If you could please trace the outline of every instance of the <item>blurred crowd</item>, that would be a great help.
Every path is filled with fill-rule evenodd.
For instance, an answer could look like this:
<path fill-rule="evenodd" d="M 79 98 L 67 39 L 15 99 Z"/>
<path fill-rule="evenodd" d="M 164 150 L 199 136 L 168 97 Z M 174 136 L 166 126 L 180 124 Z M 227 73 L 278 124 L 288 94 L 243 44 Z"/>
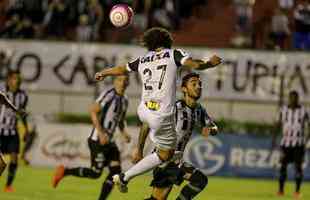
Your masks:
<path fill-rule="evenodd" d="M 18 38 L 31 39 L 35 38 L 42 39 L 72 40 L 79 41 L 109 41 L 109 34 L 108 30 L 113 28 L 108 19 L 109 12 L 112 6 L 119 3 L 124 3 L 130 5 L 135 11 L 135 17 L 133 26 L 131 26 L 132 32 L 137 32 L 142 31 L 151 26 L 161 26 L 173 30 L 178 29 L 181 18 L 191 15 L 190 8 L 198 4 L 204 3 L 205 0 L 185 1 L 187 0 L 2 0 L 0 4 L 0 38 Z"/>
<path fill-rule="evenodd" d="M 277 0 L 277 5 L 272 9 L 271 13 L 264 13 L 261 20 L 254 21 L 255 16 L 254 16 L 255 7 L 254 3 L 260 3 L 259 1 L 251 0 L 234 0 L 235 10 L 237 19 L 236 22 L 237 36 L 231 41 L 235 44 L 241 44 L 245 46 L 257 47 L 263 48 L 281 50 L 310 50 L 310 0 Z M 256 36 L 263 35 L 263 39 L 259 45 L 255 45 Z"/>
<path fill-rule="evenodd" d="M 189 1 L 185 0 L 0 0 L 0 38 L 47 39 L 79 41 L 129 42 L 132 42 L 137 37 L 133 37 L 149 27 L 156 26 L 161 26 L 176 32 L 181 31 L 190 31 L 187 27 L 183 25 L 186 20 L 195 16 L 198 21 L 206 12 L 205 8 L 211 3 L 215 4 L 216 0 L 193 0 Z M 233 10 L 234 16 L 223 13 L 222 16 L 234 18 L 234 33 L 228 46 L 233 47 L 243 47 L 285 50 L 310 50 L 310 0 L 270 0 L 270 2 L 277 1 L 277 5 L 267 16 L 267 14 L 259 20 L 254 21 L 256 13 L 255 8 L 264 1 L 252 0 L 224 0 Z M 134 9 L 135 13 L 133 24 L 118 36 L 112 31 L 117 31 L 110 23 L 108 16 L 112 6 L 119 3 L 125 3 L 130 5 Z M 202 27 L 201 31 L 212 31 Z M 208 17 L 202 20 L 213 20 Z M 218 1 L 219 6 L 224 6 L 220 2 Z M 195 24 L 195 19 L 190 22 Z"/>

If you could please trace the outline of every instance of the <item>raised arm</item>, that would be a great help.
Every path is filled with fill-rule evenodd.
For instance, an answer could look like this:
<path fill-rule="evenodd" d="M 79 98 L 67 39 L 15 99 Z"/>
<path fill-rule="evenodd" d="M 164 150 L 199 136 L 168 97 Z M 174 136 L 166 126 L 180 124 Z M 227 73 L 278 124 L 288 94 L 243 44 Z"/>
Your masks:
<path fill-rule="evenodd" d="M 96 81 L 100 81 L 104 80 L 105 77 L 110 76 L 114 76 L 123 75 L 127 73 L 128 71 L 126 67 L 126 65 L 119 65 L 121 66 L 117 66 L 110 68 L 104 69 L 101 71 L 96 73 L 95 75 L 95 79 Z"/>
<path fill-rule="evenodd" d="M 198 60 L 190 58 L 189 58 L 185 60 L 183 66 L 191 69 L 200 70 L 204 70 L 210 68 L 212 68 L 222 63 L 222 59 L 219 57 L 215 55 L 214 55 L 207 61 Z"/>

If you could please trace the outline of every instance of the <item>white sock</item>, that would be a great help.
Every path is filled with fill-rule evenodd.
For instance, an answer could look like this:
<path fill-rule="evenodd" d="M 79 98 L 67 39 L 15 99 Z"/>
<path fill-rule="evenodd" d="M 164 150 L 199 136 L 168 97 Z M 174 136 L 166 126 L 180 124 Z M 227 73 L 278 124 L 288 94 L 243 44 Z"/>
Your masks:
<path fill-rule="evenodd" d="M 162 162 L 158 156 L 157 153 L 153 153 L 145 157 L 140 161 L 137 163 L 124 173 L 124 180 L 127 181 L 128 181 L 136 176 L 137 176 L 146 172 L 160 165 Z"/>

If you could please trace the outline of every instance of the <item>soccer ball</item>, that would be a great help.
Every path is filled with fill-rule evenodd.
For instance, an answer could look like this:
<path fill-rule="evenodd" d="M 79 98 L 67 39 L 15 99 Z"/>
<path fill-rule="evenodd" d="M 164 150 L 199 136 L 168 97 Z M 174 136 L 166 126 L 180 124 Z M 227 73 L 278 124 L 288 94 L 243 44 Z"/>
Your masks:
<path fill-rule="evenodd" d="M 132 8 L 129 6 L 125 4 L 118 4 L 114 6 L 113 6 L 109 14 L 109 17 L 112 24 L 116 27 L 125 27 L 132 23 L 133 16 L 134 14 Z"/>

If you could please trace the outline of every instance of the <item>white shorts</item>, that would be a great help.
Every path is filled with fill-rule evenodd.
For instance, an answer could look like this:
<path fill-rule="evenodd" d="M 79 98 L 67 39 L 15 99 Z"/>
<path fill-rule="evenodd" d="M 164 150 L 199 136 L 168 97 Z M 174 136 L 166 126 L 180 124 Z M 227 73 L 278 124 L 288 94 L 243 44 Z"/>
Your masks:
<path fill-rule="evenodd" d="M 159 112 L 151 110 L 146 107 L 144 103 L 141 103 L 138 107 L 138 115 L 141 121 L 148 124 L 148 125 L 150 129 L 150 133 L 149 131 L 150 138 L 157 148 L 166 150 L 175 149 L 177 140 L 177 137 L 175 128 L 175 124 L 174 113 L 163 115 Z"/>

